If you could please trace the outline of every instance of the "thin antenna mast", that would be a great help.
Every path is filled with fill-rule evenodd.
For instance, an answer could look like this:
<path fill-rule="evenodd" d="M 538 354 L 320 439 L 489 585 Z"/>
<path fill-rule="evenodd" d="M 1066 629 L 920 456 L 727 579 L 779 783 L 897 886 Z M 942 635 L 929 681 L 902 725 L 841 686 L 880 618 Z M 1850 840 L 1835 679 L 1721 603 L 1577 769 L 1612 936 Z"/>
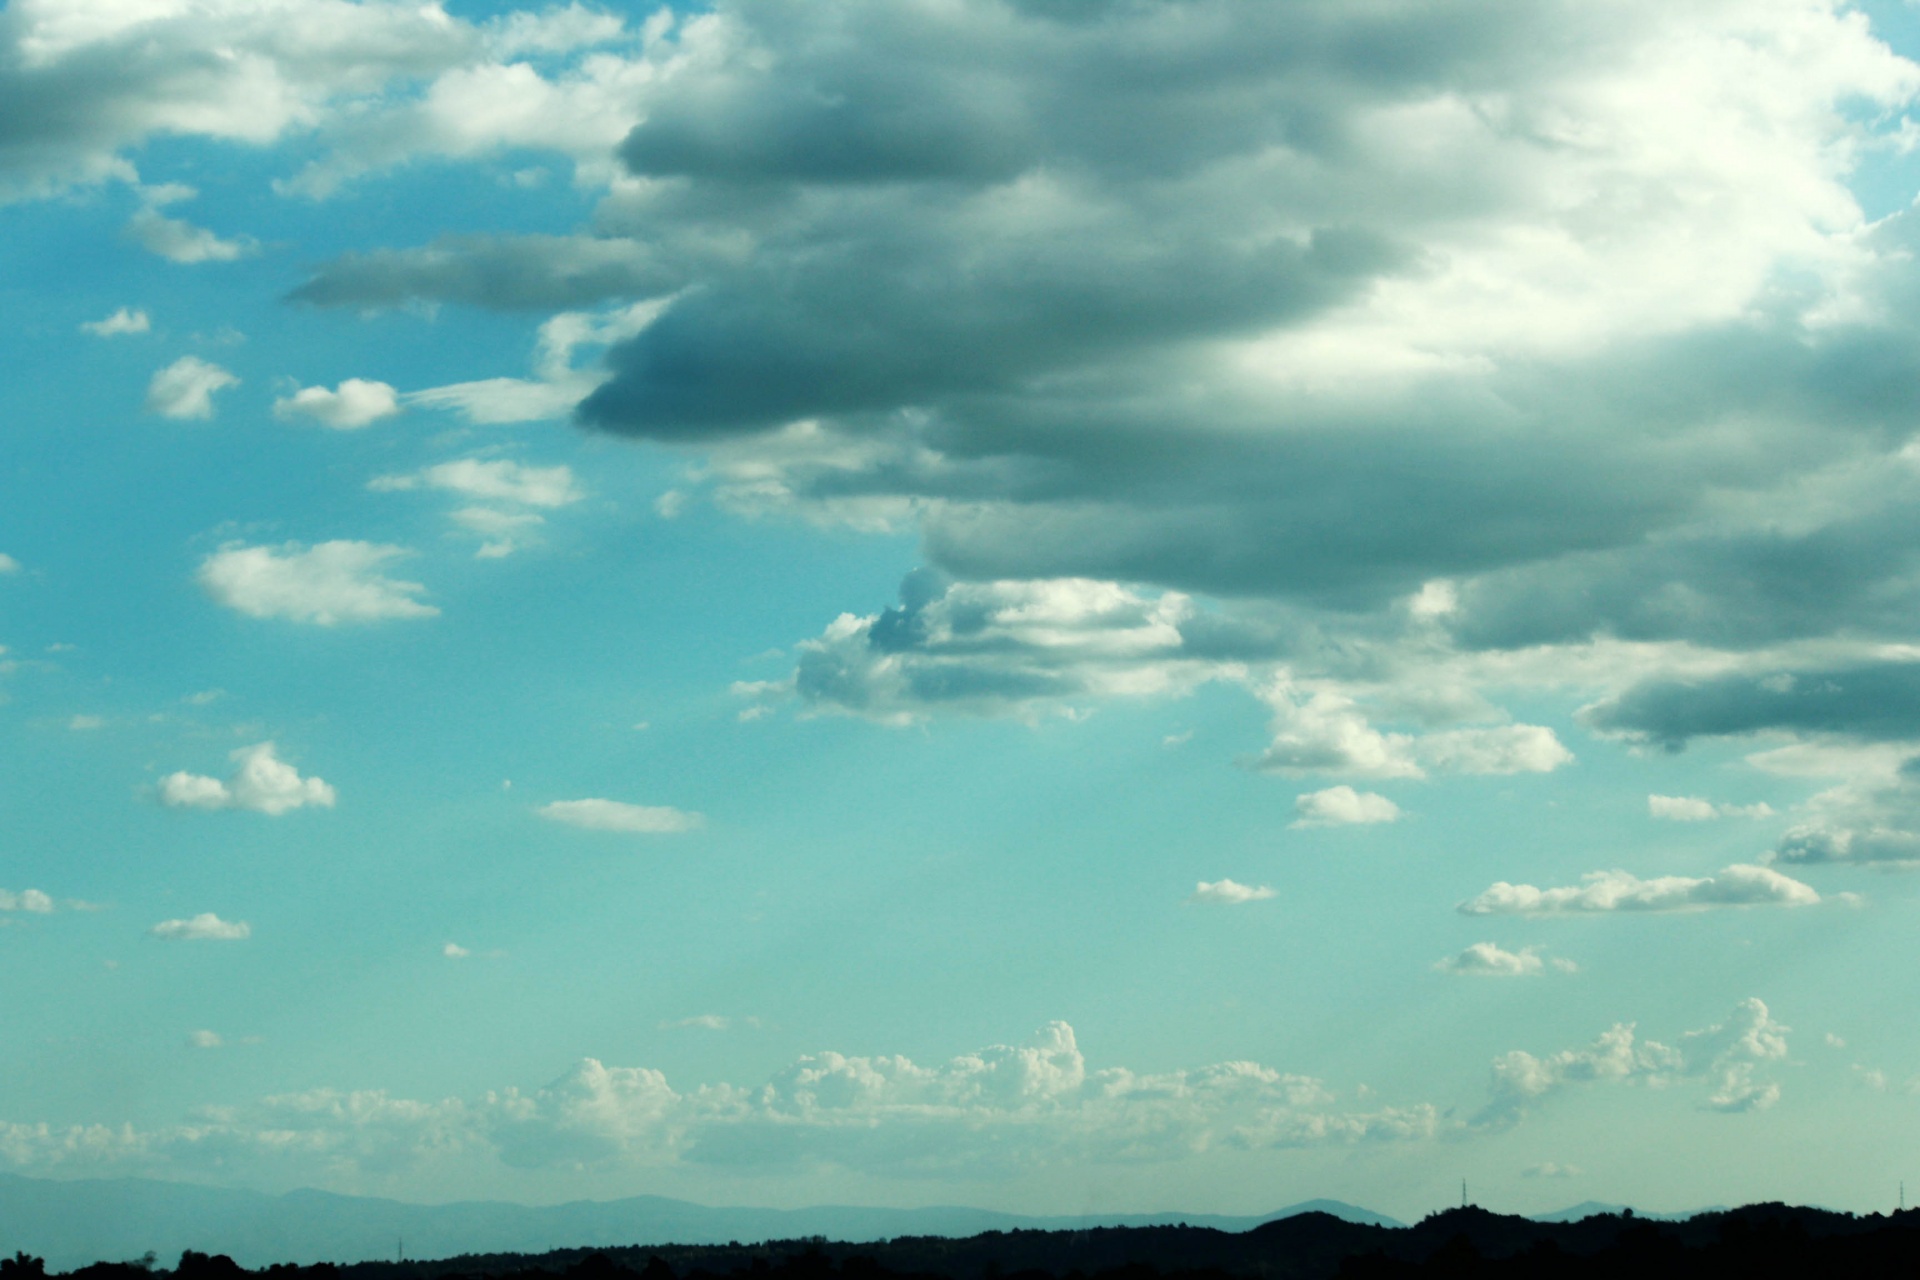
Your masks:
<path fill-rule="evenodd" d="M 1468 1195 L 1467 1180 L 1463 1176 L 1461 1184 L 1461 1204 L 1463 1208 L 1468 1207 Z"/>

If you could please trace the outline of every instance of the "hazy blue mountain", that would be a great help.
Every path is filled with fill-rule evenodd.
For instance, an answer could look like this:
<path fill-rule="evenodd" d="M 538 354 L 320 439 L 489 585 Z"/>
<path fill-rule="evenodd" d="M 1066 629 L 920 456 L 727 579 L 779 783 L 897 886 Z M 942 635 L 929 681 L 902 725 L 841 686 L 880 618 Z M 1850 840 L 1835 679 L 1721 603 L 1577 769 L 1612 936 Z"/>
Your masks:
<path fill-rule="evenodd" d="M 486 1252 L 538 1252 L 565 1247 L 767 1240 L 819 1235 L 846 1241 L 869 1241 L 911 1235 L 967 1236 L 987 1231 L 1181 1223 L 1238 1232 L 1278 1219 L 1316 1210 L 1357 1223 L 1400 1227 L 1392 1218 L 1334 1200 L 1313 1200 L 1255 1217 L 1172 1213 L 1033 1217 L 960 1207 L 897 1209 L 826 1206 L 794 1210 L 710 1207 L 657 1196 L 539 1206 L 487 1201 L 426 1205 L 300 1189 L 281 1196 L 143 1179 L 54 1181 L 0 1174 L 0 1255 L 22 1249 L 63 1270 L 97 1260 L 136 1257 L 150 1250 L 169 1262 L 185 1249 L 228 1254 L 243 1265 L 394 1257 L 403 1243 L 408 1257 L 437 1257 Z"/>
<path fill-rule="evenodd" d="M 1550 1213 L 1531 1215 L 1531 1220 L 1546 1223 L 1576 1222 L 1589 1217 L 1605 1215 L 1617 1215 L 1625 1211 L 1629 1206 L 1599 1202 L 1590 1200 Z M 1716 1206 L 1682 1213 L 1657 1213 L 1634 1210 L 1635 1216 L 1657 1221 L 1682 1221 L 1701 1214 L 1723 1211 Z"/>

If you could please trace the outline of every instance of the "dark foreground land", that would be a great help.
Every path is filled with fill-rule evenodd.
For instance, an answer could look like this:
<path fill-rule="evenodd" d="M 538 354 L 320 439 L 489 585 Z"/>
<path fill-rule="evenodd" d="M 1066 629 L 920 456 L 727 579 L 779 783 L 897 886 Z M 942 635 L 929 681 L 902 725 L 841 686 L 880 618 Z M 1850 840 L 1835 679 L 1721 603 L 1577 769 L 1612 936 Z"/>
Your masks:
<path fill-rule="evenodd" d="M 844 1245 L 819 1238 L 761 1243 L 559 1250 L 547 1253 L 469 1255 L 438 1260 L 273 1266 L 248 1272 L 224 1256 L 187 1252 L 171 1272 L 144 1261 L 96 1263 L 65 1274 L 77 1280 L 574 1280 L 1250 1280 L 1465 1280 L 1469 1277 L 1517 1280 L 1538 1276 L 1636 1280 L 1703 1276 L 1870 1279 L 1885 1277 L 1920 1278 L 1920 1210 L 1866 1217 L 1763 1203 L 1676 1221 L 1647 1220 L 1626 1213 L 1553 1224 L 1466 1207 L 1438 1213 L 1411 1227 L 1393 1228 L 1349 1222 L 1321 1213 L 1305 1213 L 1240 1233 L 1186 1226 L 990 1232 L 966 1238 L 915 1237 Z M 47 1273 L 38 1259 L 21 1254 L 0 1261 L 0 1280 L 34 1280 Z"/>

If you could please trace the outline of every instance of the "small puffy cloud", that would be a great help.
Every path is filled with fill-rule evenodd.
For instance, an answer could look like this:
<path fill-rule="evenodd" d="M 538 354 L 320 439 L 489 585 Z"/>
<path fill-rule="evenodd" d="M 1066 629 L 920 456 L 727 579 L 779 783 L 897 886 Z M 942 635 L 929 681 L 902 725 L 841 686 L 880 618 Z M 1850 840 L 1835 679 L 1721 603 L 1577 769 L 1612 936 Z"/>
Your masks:
<path fill-rule="evenodd" d="M 225 1039 L 216 1031 L 205 1029 L 198 1029 L 189 1033 L 187 1040 L 188 1046 L 199 1049 L 217 1049 L 223 1047 L 226 1043 Z"/>
<path fill-rule="evenodd" d="M 12 575 L 21 572 L 21 566 L 18 560 L 12 556 L 5 553 L 0 553 L 0 576 Z"/>
<path fill-rule="evenodd" d="M 1745 806 L 1715 803 L 1698 797 L 1681 797 L 1650 794 L 1647 799 L 1650 817 L 1669 821 L 1690 822 L 1710 821 L 1725 818 L 1746 818 L 1761 819 L 1774 816 L 1773 808 L 1763 802 Z"/>
<path fill-rule="evenodd" d="M 258 252 L 258 244 L 250 238 L 223 239 L 211 231 L 182 220 L 168 217 L 153 208 L 145 208 L 135 213 L 126 226 L 126 235 L 148 251 L 174 262 L 184 264 L 234 261 Z"/>
<path fill-rule="evenodd" d="M 101 320 L 82 323 L 80 329 L 84 332 L 103 338 L 146 333 L 150 331 L 151 325 L 148 313 L 143 309 L 122 307 Z"/>
<path fill-rule="evenodd" d="M 97 730 L 105 726 L 105 719 L 97 715 L 83 714 L 76 714 L 69 719 L 67 726 L 70 731 L 80 732 Z"/>
<path fill-rule="evenodd" d="M 228 544 L 203 562 L 197 575 L 201 585 L 217 602 L 257 618 L 282 618 L 319 625 L 436 616 L 440 610 L 415 598 L 426 590 L 421 584 L 389 578 L 382 571 L 385 565 L 407 554 L 401 547 L 335 539 L 308 547 L 292 541 L 278 546 Z"/>
<path fill-rule="evenodd" d="M 1719 816 L 1718 808 L 1712 803 L 1703 799 L 1652 794 L 1647 797 L 1650 816 L 1660 819 L 1688 822 L 1713 820 Z"/>
<path fill-rule="evenodd" d="M 1269 886 L 1250 886 L 1241 884 L 1230 879 L 1223 879 L 1216 882 L 1199 882 L 1187 901 L 1194 903 L 1218 905 L 1234 905 L 1274 898 L 1277 892 Z"/>
<path fill-rule="evenodd" d="M 1520 1176 L 1531 1179 L 1564 1179 L 1580 1176 L 1583 1171 L 1578 1166 L 1552 1161 L 1547 1161 L 1524 1168 Z"/>
<path fill-rule="evenodd" d="M 55 909 L 54 901 L 48 894 L 36 889 L 31 889 L 15 892 L 0 889 L 0 912 L 11 912 L 18 911 L 39 914 L 51 914 Z"/>
<path fill-rule="evenodd" d="M 228 781 L 180 771 L 160 779 L 159 796 L 162 805 L 173 808 L 246 810 L 276 816 L 301 807 L 332 807 L 337 797 L 333 788 L 319 777 L 302 777 L 293 766 L 277 758 L 274 742 L 262 742 L 230 753 L 238 768 Z"/>
<path fill-rule="evenodd" d="M 1911 745 L 1902 744 L 1896 756 L 1868 753 L 1849 763 L 1836 762 L 1847 780 L 1807 800 L 1803 817 L 1781 835 L 1769 861 L 1778 864 L 1849 863 L 1894 869 L 1920 867 L 1920 757 L 1910 757 Z M 1777 759 L 1754 762 L 1776 766 Z"/>
<path fill-rule="evenodd" d="M 282 420 L 305 418 L 335 430 L 356 430 L 402 412 L 395 389 L 387 383 L 357 378 L 347 378 L 332 390 L 319 386 L 299 388 L 292 396 L 275 399 L 273 409 L 274 415 Z"/>
<path fill-rule="evenodd" d="M 1737 863 L 1710 877 L 1667 876 L 1644 880 L 1622 870 L 1588 872 L 1578 886 L 1543 888 L 1501 881 L 1458 905 L 1459 912 L 1471 915 L 1530 915 L 1689 911 L 1738 906 L 1808 906 L 1822 901 L 1813 887 L 1764 867 Z"/>
<path fill-rule="evenodd" d="M 1479 942 L 1470 945 L 1456 955 L 1444 958 L 1433 966 L 1439 971 L 1462 975 L 1512 977 L 1536 975 L 1544 972 L 1548 966 L 1562 972 L 1574 972 L 1577 967 L 1570 961 L 1558 958 L 1550 960 L 1543 958 L 1538 947 L 1525 947 L 1518 951 L 1508 951 L 1491 942 Z"/>
<path fill-rule="evenodd" d="M 1035 719 L 1043 715 L 1071 713 L 1080 702 L 1106 697 L 1135 698 L 1180 694 L 1231 669 L 1222 661 L 1193 653 L 1181 629 L 1195 614 L 1190 600 L 1176 594 L 1149 598 L 1116 583 L 1083 579 L 1013 582 L 950 583 L 934 572 L 915 571 L 901 583 L 899 605 L 872 616 L 841 615 L 817 638 L 800 642 L 793 674 L 785 681 L 742 682 L 735 692 L 760 700 L 797 697 L 808 711 L 856 715 L 894 725 L 912 724 L 938 713 Z"/>
<path fill-rule="evenodd" d="M 1766 1109 L 1779 1099 L 1779 1087 L 1760 1076 L 1763 1065 L 1783 1059 L 1787 1052 L 1786 1027 L 1774 1020 L 1762 1000 L 1742 1000 L 1724 1023 L 1683 1034 L 1677 1047 L 1637 1038 L 1633 1024 L 1617 1024 L 1589 1045 L 1540 1057 L 1518 1049 L 1502 1055 L 1493 1064 L 1492 1101 L 1475 1119 L 1475 1124 L 1500 1126 L 1513 1123 L 1531 1104 L 1575 1084 L 1597 1082 L 1644 1082 L 1655 1086 L 1679 1080 L 1700 1080 L 1708 1086 L 1707 1109 L 1729 1112 Z"/>
<path fill-rule="evenodd" d="M 581 799 L 552 802 L 536 810 L 539 815 L 552 821 L 591 830 L 630 833 L 659 834 L 686 832 L 704 826 L 703 814 L 662 806 L 644 806 L 604 799 Z"/>
<path fill-rule="evenodd" d="M 1320 791 L 1303 794 L 1296 797 L 1295 806 L 1300 816 L 1291 825 L 1297 828 L 1388 823 L 1398 820 L 1403 815 L 1398 806 L 1388 798 L 1371 792 L 1361 792 L 1343 784 Z"/>
<path fill-rule="evenodd" d="M 250 924 L 240 921 L 226 921 L 208 911 L 192 917 L 164 920 L 151 927 L 148 932 L 153 937 L 164 940 L 187 941 L 227 941 L 248 939 L 251 934 Z"/>
<path fill-rule="evenodd" d="M 470 957 L 472 953 L 469 949 L 455 942 L 449 941 L 442 946 L 442 956 L 451 959 L 462 959 Z"/>
<path fill-rule="evenodd" d="M 1473 727 L 1418 734 L 1377 728 L 1355 698 L 1333 687 L 1302 688 L 1290 672 L 1282 671 L 1258 692 L 1272 710 L 1272 740 L 1255 767 L 1289 774 L 1338 772 L 1368 778 L 1420 778 L 1431 772 L 1451 774 L 1496 775 L 1552 771 L 1574 759 L 1549 727 L 1521 724 Z"/>
<path fill-rule="evenodd" d="M 424 488 L 438 489 L 488 501 L 499 501 L 541 508 L 554 508 L 569 505 L 584 497 L 569 466 L 536 467 L 499 459 L 466 458 L 425 468 L 416 474 L 377 476 L 368 487 L 380 492 Z"/>
<path fill-rule="evenodd" d="M 149 251 L 176 263 L 187 264 L 234 261 L 257 252 L 258 244 L 246 237 L 225 241 L 212 232 L 179 219 L 169 218 L 159 211 L 166 206 L 192 199 L 198 194 L 193 187 L 170 183 L 139 188 L 142 204 L 125 227 L 126 236 Z"/>
<path fill-rule="evenodd" d="M 222 367 L 194 356 L 185 356 L 156 372 L 149 383 L 145 401 L 147 410 L 172 419 L 212 419 L 215 411 L 213 400 L 215 393 L 239 384 L 239 379 Z"/>
<path fill-rule="evenodd" d="M 476 558 L 487 559 L 502 558 L 520 549 L 529 535 L 545 524 L 545 517 L 526 511 L 504 511 L 491 507 L 465 507 L 450 513 L 454 523 L 486 539 L 475 552 Z"/>
<path fill-rule="evenodd" d="M 1493 727 L 1461 729 L 1426 735 L 1418 743 L 1419 758 L 1430 768 L 1443 773 L 1502 775 L 1532 772 L 1548 773 L 1575 759 L 1549 727 L 1517 724 Z"/>

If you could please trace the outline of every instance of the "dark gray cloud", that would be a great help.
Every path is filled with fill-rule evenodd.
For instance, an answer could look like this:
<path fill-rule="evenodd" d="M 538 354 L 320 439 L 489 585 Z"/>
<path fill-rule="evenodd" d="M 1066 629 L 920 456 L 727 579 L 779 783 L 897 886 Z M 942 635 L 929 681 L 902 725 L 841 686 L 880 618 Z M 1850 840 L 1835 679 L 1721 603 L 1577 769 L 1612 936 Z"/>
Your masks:
<path fill-rule="evenodd" d="M 587 236 L 500 236 L 448 236 L 423 247 L 354 253 L 325 263 L 288 296 L 293 300 L 319 306 L 387 308 L 414 303 L 448 303 L 500 310 L 550 310 L 584 308 L 612 300 L 649 297 L 670 292 L 686 281 L 686 271 L 663 261 L 659 253 L 633 240 Z"/>
<path fill-rule="evenodd" d="M 1698 681 L 1658 680 L 1643 682 L 1587 710 L 1584 717 L 1594 729 L 1630 735 L 1677 751 L 1693 738 L 1743 735 L 1775 730 L 1807 734 L 1840 734 L 1867 740 L 1902 740 L 1920 738 L 1920 661 L 1862 663 L 1846 667 L 1728 675 Z"/>

